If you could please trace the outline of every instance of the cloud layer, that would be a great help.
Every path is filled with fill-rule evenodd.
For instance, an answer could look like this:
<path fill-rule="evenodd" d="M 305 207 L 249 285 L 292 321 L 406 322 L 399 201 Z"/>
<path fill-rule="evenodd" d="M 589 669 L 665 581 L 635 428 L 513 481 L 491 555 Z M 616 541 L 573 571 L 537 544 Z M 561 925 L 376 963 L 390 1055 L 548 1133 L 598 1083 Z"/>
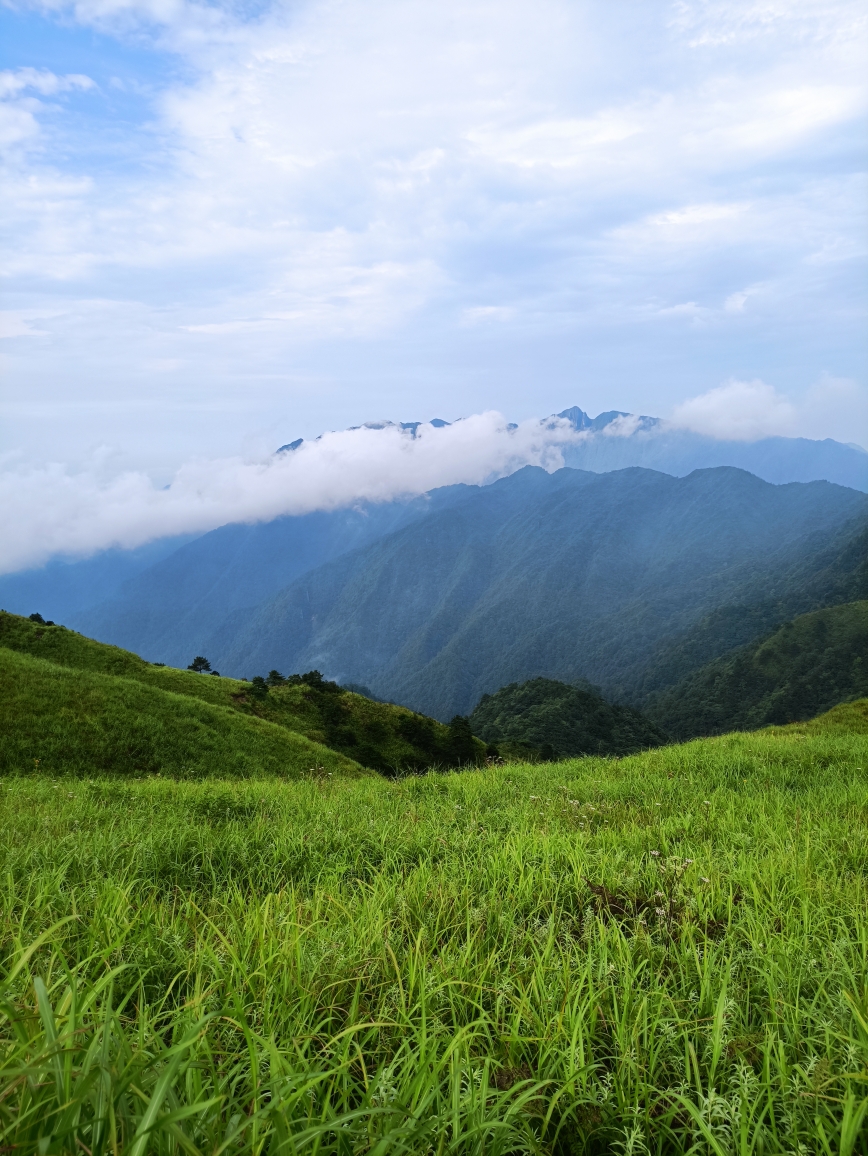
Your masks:
<path fill-rule="evenodd" d="M 229 522 L 266 521 L 275 517 L 408 497 L 455 483 L 484 484 L 530 464 L 553 470 L 564 465 L 563 448 L 592 438 L 629 438 L 638 433 L 642 442 L 678 428 L 721 441 L 752 441 L 771 436 L 816 436 L 817 424 L 840 427 L 840 441 L 852 440 L 853 415 L 868 419 L 868 393 L 850 380 L 824 379 L 798 404 L 763 381 L 731 381 L 677 405 L 670 418 L 649 425 L 632 414 L 615 420 L 598 433 L 574 430 L 568 422 L 557 418 L 529 419 L 515 425 L 491 410 L 447 425 L 420 424 L 415 432 L 390 424 L 327 433 L 288 452 L 190 460 L 176 470 L 166 486 L 144 471 L 119 471 L 113 454 L 95 454 L 88 468 L 74 469 L 58 463 L 39 465 L 0 460 L 0 574 L 37 566 L 56 555 L 85 556 L 110 547 L 132 548 L 161 537 L 206 531 Z"/>
<path fill-rule="evenodd" d="M 700 395 L 687 399 L 674 407 L 670 424 L 716 439 L 748 442 L 775 436 L 798 436 L 815 440 L 830 437 L 845 443 L 853 443 L 866 448 L 868 425 L 868 390 L 851 379 L 835 379 L 826 375 L 817 382 L 797 401 L 762 380 L 745 381 L 731 380 Z"/>
<path fill-rule="evenodd" d="M 73 473 L 59 465 L 8 470 L 0 475 L 0 574 L 38 565 L 56 554 L 83 556 L 111 546 L 130 548 L 160 537 L 208 530 L 231 521 L 250 522 L 370 501 L 377 502 L 421 494 L 435 487 L 456 483 L 481 484 L 528 464 L 554 469 L 564 464 L 559 447 L 577 436 L 567 422 L 527 421 L 511 428 L 501 414 L 489 412 L 440 428 L 423 424 L 414 436 L 395 425 L 384 429 L 361 428 L 327 434 L 294 450 L 252 461 L 239 458 L 193 461 L 179 469 L 168 487 L 157 487 L 145 473 L 131 472 L 104 479 L 99 468 Z"/>

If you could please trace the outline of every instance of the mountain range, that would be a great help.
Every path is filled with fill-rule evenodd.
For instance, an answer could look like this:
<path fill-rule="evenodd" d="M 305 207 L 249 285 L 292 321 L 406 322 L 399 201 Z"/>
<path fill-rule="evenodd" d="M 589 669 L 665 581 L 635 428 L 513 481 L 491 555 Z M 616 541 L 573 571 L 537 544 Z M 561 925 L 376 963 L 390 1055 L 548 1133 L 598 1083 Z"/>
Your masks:
<path fill-rule="evenodd" d="M 772 486 L 743 471 L 723 468 L 695 472 L 683 479 L 639 468 L 596 474 L 565 468 L 554 473 L 528 467 L 490 486 L 465 488 L 448 505 L 296 579 L 252 614 L 228 618 L 213 632 L 208 644 L 227 670 L 302 669 L 312 665 L 340 680 L 368 684 L 377 694 L 411 705 L 439 719 L 470 711 L 482 695 L 538 675 L 568 681 L 589 680 L 610 696 L 629 701 L 667 684 L 660 677 L 647 684 L 646 674 L 656 666 L 665 670 L 666 650 L 681 643 L 672 680 L 752 637 L 741 637 L 723 612 L 726 607 L 755 608 L 734 616 L 738 622 L 754 620 L 750 629 L 768 629 L 762 608 L 773 606 L 782 620 L 830 599 L 852 599 L 846 577 L 839 580 L 836 566 L 868 519 L 868 496 L 824 482 Z M 691 658 L 682 642 L 714 613 L 722 624 Z M 848 597 L 830 593 L 837 580 Z"/>
<path fill-rule="evenodd" d="M 376 694 L 448 721 L 503 685 L 540 676 L 572 682 L 588 678 L 612 698 L 637 705 L 736 647 L 746 645 L 798 614 L 866 596 L 860 568 L 868 551 L 863 450 L 838 443 L 779 438 L 749 444 L 706 440 L 653 419 L 612 411 L 593 419 L 575 407 L 560 413 L 583 437 L 563 451 L 570 465 L 552 474 L 530 466 L 487 486 L 452 485 L 411 500 L 371 503 L 248 525 L 227 525 L 199 537 L 159 541 L 134 551 L 109 551 L 81 563 L 55 561 L 41 570 L 0 578 L 0 606 L 26 614 L 37 609 L 97 638 L 183 668 L 195 654 L 207 654 L 223 672 L 247 677 L 270 670 L 322 669 L 329 677 L 369 686 Z M 686 469 L 695 459 L 706 465 L 717 455 L 756 467 Z M 663 462 L 663 468 L 610 467 L 630 457 Z M 850 480 L 849 486 L 814 480 L 818 475 Z M 413 437 L 419 423 L 403 423 Z"/>
<path fill-rule="evenodd" d="M 805 438 L 768 437 L 753 441 L 722 440 L 677 427 L 660 419 L 612 411 L 592 419 L 576 406 L 556 416 L 567 418 L 576 429 L 587 433 L 578 444 L 565 446 L 563 456 L 566 465 L 597 472 L 603 472 L 635 466 L 642 466 L 682 477 L 696 469 L 727 465 L 744 469 L 767 481 L 778 484 L 796 481 L 828 480 L 852 488 L 868 492 L 868 454 L 859 445 L 839 443 L 831 439 L 816 440 Z"/>

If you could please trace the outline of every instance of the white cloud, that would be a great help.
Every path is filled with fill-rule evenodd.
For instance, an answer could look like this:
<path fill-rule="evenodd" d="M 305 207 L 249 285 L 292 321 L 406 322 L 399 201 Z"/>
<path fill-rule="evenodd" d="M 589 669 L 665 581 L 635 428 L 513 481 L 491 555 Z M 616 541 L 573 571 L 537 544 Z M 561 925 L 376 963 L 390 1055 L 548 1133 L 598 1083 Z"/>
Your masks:
<path fill-rule="evenodd" d="M 423 424 L 415 438 L 395 426 L 379 429 L 364 428 L 325 434 L 318 441 L 304 443 L 298 450 L 257 460 L 234 458 L 190 462 L 177 471 L 168 488 L 160 488 L 143 472 L 130 472 L 104 479 L 104 463 L 96 462 L 92 470 L 72 473 L 61 465 L 9 468 L 0 475 L 0 573 L 39 564 L 55 554 L 84 555 L 112 546 L 129 548 L 163 536 L 207 530 L 232 521 L 250 522 L 350 505 L 358 501 L 383 501 L 420 494 L 439 486 L 457 483 L 481 484 L 530 463 L 552 470 L 564 464 L 560 447 L 577 437 L 567 422 L 527 421 L 510 430 L 503 415 L 489 411 L 442 428 Z"/>
<path fill-rule="evenodd" d="M 0 70 L 0 100 L 6 100 L 28 90 L 44 95 L 49 95 L 72 90 L 87 90 L 95 87 L 94 81 L 90 77 L 80 74 L 70 74 L 59 76 L 47 70 L 38 70 L 28 66 L 14 70 Z"/>
<path fill-rule="evenodd" d="M 754 441 L 768 436 L 793 434 L 797 420 L 797 411 L 790 400 L 776 391 L 774 387 L 762 381 L 732 381 L 686 401 L 675 407 L 671 420 L 674 425 L 708 436 L 724 440 Z"/>
<path fill-rule="evenodd" d="M 588 119 L 545 120 L 512 130 L 495 126 L 475 128 L 467 132 L 467 140 L 483 154 L 500 163 L 531 169 L 541 165 L 557 169 L 570 169 L 594 161 L 594 153 L 628 140 L 643 131 L 643 126 L 629 110 L 608 109 Z"/>
<path fill-rule="evenodd" d="M 758 285 L 752 285 L 732 293 L 727 296 L 724 302 L 724 310 L 728 313 L 743 313 L 750 298 L 762 292 L 764 286 Z"/>
<path fill-rule="evenodd" d="M 692 47 L 701 48 L 728 46 L 764 38 L 808 40 L 814 43 L 832 40 L 850 40 L 863 32 L 866 25 L 865 9 L 860 0 L 720 0 L 677 0 L 672 7 L 671 25 L 687 37 Z"/>
<path fill-rule="evenodd" d="M 15 146 L 21 147 L 33 144 L 40 133 L 39 113 L 45 110 L 45 104 L 34 95 L 49 96 L 76 90 L 82 91 L 95 88 L 92 78 L 79 74 L 57 75 L 50 71 L 24 67 L 13 70 L 0 70 L 0 150 L 5 152 Z"/>
<path fill-rule="evenodd" d="M 651 218 L 650 224 L 660 226 L 681 226 L 702 225 L 739 216 L 748 206 L 744 204 L 734 203 L 712 203 L 689 205 L 659 214 Z"/>
<path fill-rule="evenodd" d="M 825 374 L 797 397 L 782 393 L 764 381 L 731 381 L 681 403 L 673 409 L 671 424 L 719 439 L 751 441 L 770 436 L 795 436 L 813 439 L 830 438 L 842 442 L 868 447 L 868 388 L 854 380 Z"/>

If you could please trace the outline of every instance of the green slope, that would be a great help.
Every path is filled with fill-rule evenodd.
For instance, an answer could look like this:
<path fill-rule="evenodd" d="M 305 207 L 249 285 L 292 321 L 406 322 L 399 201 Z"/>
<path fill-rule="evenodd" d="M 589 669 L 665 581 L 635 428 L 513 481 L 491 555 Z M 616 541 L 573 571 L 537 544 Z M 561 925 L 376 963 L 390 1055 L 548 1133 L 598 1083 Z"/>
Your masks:
<path fill-rule="evenodd" d="M 270 722 L 328 747 L 369 768 L 385 772 L 482 762 L 486 745 L 463 734 L 460 727 L 451 728 L 408 709 L 374 701 L 326 683 L 320 685 L 281 685 L 257 696 L 250 683 L 151 664 L 128 651 L 92 640 L 61 626 L 47 626 L 22 617 L 0 612 L 0 646 L 75 670 L 130 679 L 153 688 L 202 701 L 248 717 Z"/>
<path fill-rule="evenodd" d="M 509 684 L 492 695 L 485 695 L 469 717 L 474 732 L 490 742 L 533 748 L 548 758 L 584 755 L 623 755 L 666 743 L 666 736 L 651 721 L 632 708 L 608 703 L 591 688 L 568 685 L 552 679 L 538 678 L 522 683 Z"/>
<path fill-rule="evenodd" d="M 805 614 L 782 626 L 760 643 L 747 645 L 699 669 L 665 692 L 649 697 L 644 707 L 656 723 L 678 738 L 716 734 L 808 719 L 841 702 L 868 694 L 868 601 L 858 601 Z"/>
<path fill-rule="evenodd" d="M 0 682 L 2 686 L 2 738 L 0 742 L 0 773 L 9 774 L 31 773 L 94 775 L 106 773 L 133 776 L 157 774 L 181 778 L 201 778 L 207 776 L 249 777 L 259 775 L 364 774 L 362 767 L 343 756 L 273 723 L 122 677 L 77 670 L 0 647 Z"/>
<path fill-rule="evenodd" d="M 811 736 L 821 734 L 834 735 L 838 734 L 853 735 L 868 735 L 868 697 L 853 701 L 843 703 L 807 721 L 766 728 L 764 733 L 773 734 L 801 734 Z"/>

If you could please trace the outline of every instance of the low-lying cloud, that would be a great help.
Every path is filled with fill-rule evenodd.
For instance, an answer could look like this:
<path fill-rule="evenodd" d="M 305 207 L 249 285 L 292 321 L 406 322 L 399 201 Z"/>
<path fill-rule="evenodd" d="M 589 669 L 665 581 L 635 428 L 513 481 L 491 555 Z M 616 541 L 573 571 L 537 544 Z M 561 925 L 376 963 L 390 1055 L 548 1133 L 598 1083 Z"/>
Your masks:
<path fill-rule="evenodd" d="M 567 420 L 551 417 L 512 424 L 498 411 L 486 411 L 442 427 L 423 423 L 415 431 L 395 425 L 369 426 L 328 433 L 293 450 L 256 457 L 239 456 L 190 460 L 175 471 L 168 487 L 157 483 L 146 472 L 129 470 L 107 477 L 105 460 L 94 459 L 91 469 L 75 470 L 64 464 L 11 466 L 0 470 L 0 574 L 38 566 L 54 556 L 84 557 L 110 547 L 133 548 L 160 538 L 207 531 L 231 522 L 255 522 L 354 505 L 408 498 L 451 483 L 485 484 L 530 464 L 552 471 L 564 465 L 564 448 L 592 439 L 636 439 L 638 444 L 678 429 L 720 441 L 754 441 L 771 436 L 834 437 L 843 442 L 865 442 L 868 425 L 868 390 L 851 380 L 825 377 L 799 398 L 790 398 L 763 381 L 731 381 L 676 406 L 669 421 L 623 414 L 598 431 L 577 431 Z"/>
<path fill-rule="evenodd" d="M 178 469 L 168 487 L 160 488 L 144 472 L 127 472 L 106 481 L 97 470 L 74 472 L 59 464 L 0 473 L 0 574 L 38 565 L 55 555 L 85 556 L 110 547 L 132 548 L 162 537 L 209 530 L 226 523 L 266 521 L 282 515 L 343 507 L 362 501 L 379 502 L 417 495 L 440 486 L 457 483 L 482 484 L 529 464 L 552 470 L 564 465 L 560 447 L 579 437 L 566 420 L 530 420 L 513 427 L 498 412 L 486 412 L 441 428 L 423 424 L 415 436 L 395 425 L 382 429 L 364 428 L 329 433 L 294 450 L 251 461 L 240 457 L 192 461 Z"/>

